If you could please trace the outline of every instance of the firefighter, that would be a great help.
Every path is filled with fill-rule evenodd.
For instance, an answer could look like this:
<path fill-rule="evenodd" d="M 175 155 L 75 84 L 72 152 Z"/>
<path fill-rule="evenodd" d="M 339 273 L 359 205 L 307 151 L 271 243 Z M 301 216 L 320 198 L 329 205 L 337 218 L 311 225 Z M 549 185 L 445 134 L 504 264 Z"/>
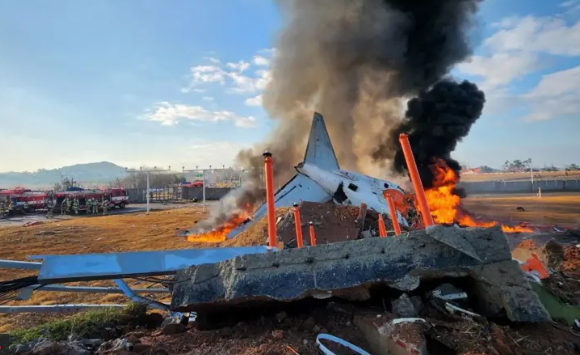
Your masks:
<path fill-rule="evenodd" d="M 68 196 L 62 201 L 61 206 L 61 215 L 65 215 L 67 213 L 69 206 L 69 198 Z"/>
<path fill-rule="evenodd" d="M 86 210 L 87 214 L 92 214 L 92 198 L 87 198 L 86 201 Z"/>
<path fill-rule="evenodd" d="M 46 218 L 52 218 L 53 216 L 54 201 L 50 195 L 46 202 L 47 210 Z"/>
<path fill-rule="evenodd" d="M 107 200 L 103 197 L 102 203 L 103 215 L 106 215 L 107 213 L 108 204 L 108 200 Z"/>
<path fill-rule="evenodd" d="M 93 199 L 92 203 L 93 207 L 93 214 L 98 214 L 99 205 L 97 200 L 93 198 L 92 201 Z"/>
<path fill-rule="evenodd" d="M 4 216 L 2 215 L 6 214 L 6 206 L 4 201 L 0 201 L 0 216 Z"/>
<path fill-rule="evenodd" d="M 77 214 L 78 216 L 79 204 L 78 198 L 75 197 L 72 202 L 72 207 L 76 216 Z"/>

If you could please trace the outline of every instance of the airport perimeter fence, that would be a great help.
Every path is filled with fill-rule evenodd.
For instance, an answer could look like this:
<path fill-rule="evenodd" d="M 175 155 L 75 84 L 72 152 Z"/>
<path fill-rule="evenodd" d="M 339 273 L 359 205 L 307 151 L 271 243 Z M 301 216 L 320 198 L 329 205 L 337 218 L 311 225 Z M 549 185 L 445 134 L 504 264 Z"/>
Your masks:
<path fill-rule="evenodd" d="M 554 179 L 552 180 L 540 180 L 532 182 L 531 180 L 521 181 L 491 181 L 469 182 L 461 182 L 458 187 L 464 188 L 467 194 L 482 194 L 505 193 L 537 193 L 540 188 L 542 192 L 575 192 L 580 191 L 580 179 Z"/>
<path fill-rule="evenodd" d="M 169 187 L 156 189 L 150 189 L 150 202 L 165 202 L 188 201 L 196 200 L 201 201 L 203 198 L 203 187 L 188 187 L 177 186 L 173 187 Z M 146 190 L 145 188 L 131 188 L 126 189 L 130 202 L 135 203 L 145 203 L 147 199 Z M 205 195 L 207 201 L 219 200 L 229 192 L 232 188 L 210 187 L 206 187 Z"/>

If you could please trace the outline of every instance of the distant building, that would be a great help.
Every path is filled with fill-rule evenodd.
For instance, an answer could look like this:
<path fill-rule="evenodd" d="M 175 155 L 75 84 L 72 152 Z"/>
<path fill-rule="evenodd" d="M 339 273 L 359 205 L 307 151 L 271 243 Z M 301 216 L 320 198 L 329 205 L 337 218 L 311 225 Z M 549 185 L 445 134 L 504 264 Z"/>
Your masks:
<path fill-rule="evenodd" d="M 472 169 L 467 169 L 461 170 L 461 174 L 477 174 L 481 173 L 481 168 L 474 168 Z"/>

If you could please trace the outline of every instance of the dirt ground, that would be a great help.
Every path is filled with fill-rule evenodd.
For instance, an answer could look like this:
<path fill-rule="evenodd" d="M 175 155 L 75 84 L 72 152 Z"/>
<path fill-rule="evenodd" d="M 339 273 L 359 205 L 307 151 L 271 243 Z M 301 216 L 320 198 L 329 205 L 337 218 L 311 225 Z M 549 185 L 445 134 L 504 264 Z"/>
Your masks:
<path fill-rule="evenodd" d="M 493 195 L 469 196 L 462 200 L 462 204 L 472 215 L 495 219 L 507 223 L 517 223 L 521 221 L 530 222 L 534 224 L 542 224 L 555 225 L 572 228 L 578 228 L 580 225 L 580 194 L 569 193 L 565 194 L 543 194 L 541 199 L 532 194 L 510 195 Z M 525 211 L 517 211 L 517 207 L 523 207 Z"/>
<path fill-rule="evenodd" d="M 369 349 L 363 334 L 352 322 L 352 314 L 334 311 L 328 308 L 310 309 L 305 313 L 297 314 L 284 314 L 283 319 L 273 314 L 259 317 L 238 323 L 232 326 L 213 330 L 197 330 L 193 324 L 186 333 L 168 336 L 159 334 L 159 332 L 146 332 L 137 335 L 141 342 L 152 349 L 151 354 L 172 354 L 204 355 L 208 354 L 233 355 L 317 355 L 321 353 L 316 346 L 316 337 L 318 333 L 330 333 L 365 349 Z M 354 354 L 343 349 L 336 354 Z M 133 352 L 112 352 L 116 355 L 124 354 L 129 355 Z M 336 352 L 339 347 L 327 346 Z"/>

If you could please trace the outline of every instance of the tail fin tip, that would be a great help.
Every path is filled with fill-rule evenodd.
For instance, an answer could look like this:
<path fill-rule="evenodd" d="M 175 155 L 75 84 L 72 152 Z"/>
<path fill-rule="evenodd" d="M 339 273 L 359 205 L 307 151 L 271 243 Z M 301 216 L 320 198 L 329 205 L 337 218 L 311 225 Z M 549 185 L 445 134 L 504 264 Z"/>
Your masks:
<path fill-rule="evenodd" d="M 339 170 L 340 168 L 324 120 L 323 115 L 315 111 L 313 118 L 312 124 L 304 159 L 304 163 L 314 165 L 326 170 Z"/>

